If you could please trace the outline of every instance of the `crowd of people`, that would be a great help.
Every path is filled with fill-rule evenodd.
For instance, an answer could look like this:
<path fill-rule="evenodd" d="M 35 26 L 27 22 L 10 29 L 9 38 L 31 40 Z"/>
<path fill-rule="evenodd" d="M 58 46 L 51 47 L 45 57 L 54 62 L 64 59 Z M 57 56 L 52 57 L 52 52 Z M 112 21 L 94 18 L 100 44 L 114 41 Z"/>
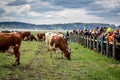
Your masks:
<path fill-rule="evenodd" d="M 91 38 L 95 37 L 95 38 L 98 42 L 99 44 L 98 45 L 99 49 L 98 47 L 99 50 L 98 50 L 100 53 L 101 49 L 101 40 L 105 41 L 103 42 L 107 41 L 105 42 L 109 41 L 107 42 L 112 43 L 115 38 L 115 41 L 118 43 L 120 43 L 120 29 L 119 28 L 113 29 L 112 29 L 109 27 L 97 27 L 97 28 L 89 30 L 86 29 L 82 30 L 78 29 L 74 29 L 74 30 L 70 32 L 68 30 L 66 33 L 66 38 L 68 36 L 79 35 L 77 36 L 82 35 L 83 35 L 87 37 L 88 35 L 88 38 L 93 37 Z M 120 61 L 120 45 L 116 45 L 115 50 L 116 55 L 116 59 L 119 59 Z M 109 44 L 109 57 L 113 56 L 112 55 L 112 46 L 113 48 L 112 44 Z M 106 54 L 106 43 L 103 43 L 103 47 L 104 51 L 103 49 L 103 54 L 107 55 Z M 98 46 L 94 45 L 93 44 L 94 48 L 95 48 Z M 72 39 L 68 39 L 71 41 L 72 41 Z"/>

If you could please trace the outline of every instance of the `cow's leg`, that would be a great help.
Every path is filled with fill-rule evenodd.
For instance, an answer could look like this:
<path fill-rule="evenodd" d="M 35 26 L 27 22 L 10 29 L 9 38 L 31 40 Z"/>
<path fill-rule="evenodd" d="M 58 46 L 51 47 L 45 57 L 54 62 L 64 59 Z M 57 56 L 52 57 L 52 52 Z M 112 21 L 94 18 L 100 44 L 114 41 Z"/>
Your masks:
<path fill-rule="evenodd" d="M 14 52 L 15 56 L 15 58 L 16 58 L 14 63 L 13 66 L 19 65 L 20 63 L 20 57 L 19 46 L 15 46 L 14 50 L 15 54 Z"/>
<path fill-rule="evenodd" d="M 47 49 L 50 50 L 50 58 L 52 58 L 52 50 L 51 49 Z"/>
<path fill-rule="evenodd" d="M 56 60 L 58 57 L 58 52 L 56 50 Z"/>
<path fill-rule="evenodd" d="M 20 52 L 18 50 L 17 61 L 17 65 L 21 64 L 20 63 Z"/>
<path fill-rule="evenodd" d="M 57 49 L 56 54 L 56 58 L 59 59 L 59 51 Z"/>
<path fill-rule="evenodd" d="M 63 60 L 63 53 L 61 53 L 62 57 L 61 57 Z"/>
<path fill-rule="evenodd" d="M 19 51 L 16 55 L 15 53 L 15 60 L 13 66 L 19 65 L 20 63 L 20 53 Z"/>
<path fill-rule="evenodd" d="M 29 36 L 27 36 L 27 41 L 30 40 Z"/>

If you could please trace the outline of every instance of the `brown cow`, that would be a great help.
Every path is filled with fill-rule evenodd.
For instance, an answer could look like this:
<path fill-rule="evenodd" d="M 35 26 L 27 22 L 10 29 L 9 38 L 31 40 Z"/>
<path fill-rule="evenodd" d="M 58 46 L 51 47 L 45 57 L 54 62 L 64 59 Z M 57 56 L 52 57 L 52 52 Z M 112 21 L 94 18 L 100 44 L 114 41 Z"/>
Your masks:
<path fill-rule="evenodd" d="M 29 40 L 29 35 L 30 37 L 31 33 L 30 31 L 23 31 L 21 32 L 22 36 L 22 39 L 26 41 Z"/>
<path fill-rule="evenodd" d="M 45 34 L 43 33 L 38 32 L 37 35 L 38 41 L 44 40 L 45 38 Z"/>
<path fill-rule="evenodd" d="M 0 33 L 0 51 L 4 50 L 8 50 L 11 46 L 14 51 L 13 50 L 13 54 L 14 54 L 16 59 L 13 65 L 16 66 L 14 65 L 19 65 L 20 63 L 20 54 L 19 49 L 21 44 L 22 38 L 22 36 L 20 32 L 15 32 L 17 33 L 13 32 L 15 33 Z"/>
<path fill-rule="evenodd" d="M 53 35 L 55 36 L 51 36 L 53 37 L 51 38 L 49 46 L 50 48 L 51 49 L 56 51 L 56 55 L 58 55 L 58 52 L 61 51 L 62 51 L 62 52 L 67 59 L 70 60 L 70 55 L 71 53 L 69 48 L 68 47 L 68 43 L 67 45 L 66 39 L 58 35 Z M 51 56 L 52 58 L 52 53 Z M 58 56 L 57 57 L 58 59 Z"/>
<path fill-rule="evenodd" d="M 32 34 L 29 36 L 29 40 L 32 41 L 34 40 L 37 41 L 36 37 Z"/>

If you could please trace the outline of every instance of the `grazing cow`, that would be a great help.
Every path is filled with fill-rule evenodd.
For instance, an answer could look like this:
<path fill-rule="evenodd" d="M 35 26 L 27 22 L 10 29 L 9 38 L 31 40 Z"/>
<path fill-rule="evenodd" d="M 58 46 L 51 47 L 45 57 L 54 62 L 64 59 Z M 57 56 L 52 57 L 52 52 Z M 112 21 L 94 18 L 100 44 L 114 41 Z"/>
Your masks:
<path fill-rule="evenodd" d="M 32 34 L 29 36 L 29 40 L 32 41 L 34 40 L 37 41 L 36 37 Z"/>
<path fill-rule="evenodd" d="M 61 37 L 64 38 L 66 37 L 61 33 L 56 33 L 48 32 L 46 33 L 45 34 L 45 38 L 46 46 L 48 46 L 52 37 L 56 35 Z"/>
<path fill-rule="evenodd" d="M 46 33 L 45 36 L 46 40 L 45 40 L 47 45 L 49 45 L 50 50 L 55 50 L 56 51 L 56 55 L 58 59 L 58 53 L 60 50 L 69 61 L 70 59 L 70 55 L 71 53 L 69 48 L 68 47 L 68 46 L 66 38 L 62 37 L 64 36 L 61 37 L 61 35 L 54 33 L 48 32 L 50 33 Z M 52 58 L 52 54 L 51 52 L 51 56 Z"/>
<path fill-rule="evenodd" d="M 16 66 L 14 65 L 19 65 L 20 63 L 20 54 L 19 50 L 22 40 L 22 36 L 20 32 L 8 33 L 1 33 L 0 31 L 0 51 L 12 49 L 14 51 L 10 52 L 14 54 L 16 59 L 15 60 L 14 64 L 12 65 Z"/>
<path fill-rule="evenodd" d="M 44 40 L 45 38 L 45 34 L 43 33 L 38 32 L 37 35 L 38 41 Z"/>
<path fill-rule="evenodd" d="M 54 37 L 54 33 L 50 32 L 46 32 L 48 33 L 45 33 L 45 38 L 46 46 L 49 46 L 50 41 L 52 37 L 53 35 Z"/>
<path fill-rule="evenodd" d="M 26 41 L 29 40 L 29 35 L 30 37 L 31 33 L 30 31 L 23 31 L 21 32 L 22 36 L 22 39 Z"/>

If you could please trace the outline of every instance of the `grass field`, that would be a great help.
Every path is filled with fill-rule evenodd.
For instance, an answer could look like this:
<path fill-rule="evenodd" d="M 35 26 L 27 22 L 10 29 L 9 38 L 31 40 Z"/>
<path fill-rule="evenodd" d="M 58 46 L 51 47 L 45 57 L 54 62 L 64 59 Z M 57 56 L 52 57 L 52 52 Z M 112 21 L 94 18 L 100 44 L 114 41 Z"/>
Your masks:
<path fill-rule="evenodd" d="M 20 49 L 21 53 L 21 57 L 20 62 L 21 60 L 21 65 L 17 66 L 12 66 L 12 61 L 14 60 L 14 56 L 9 55 L 7 52 L 3 53 L 0 53 L 0 80 L 120 80 L 120 63 L 112 59 L 108 58 L 86 48 L 84 48 L 78 44 L 76 43 L 69 43 L 72 53 L 71 55 L 71 59 L 69 62 L 65 57 L 62 59 L 56 59 L 55 53 L 51 59 L 50 56 L 50 51 L 47 51 L 47 47 L 46 47 L 44 42 L 40 42 L 32 41 L 34 42 L 29 41 L 27 42 L 23 41 Z M 52 53 L 54 53 L 53 51 Z"/>

